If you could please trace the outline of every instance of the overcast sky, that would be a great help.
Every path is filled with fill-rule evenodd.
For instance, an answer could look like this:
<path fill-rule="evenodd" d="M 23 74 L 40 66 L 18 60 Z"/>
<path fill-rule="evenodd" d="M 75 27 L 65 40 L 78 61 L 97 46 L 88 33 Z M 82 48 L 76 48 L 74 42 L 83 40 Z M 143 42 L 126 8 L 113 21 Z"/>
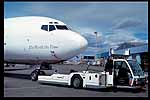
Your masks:
<path fill-rule="evenodd" d="M 148 2 L 4 2 L 4 17 L 7 18 L 21 16 L 45 16 L 57 19 L 62 21 L 67 24 L 76 31 L 82 34 L 88 40 L 89 44 L 88 48 L 83 54 L 89 55 L 94 54 L 98 51 L 96 48 L 96 38 L 94 32 L 98 32 L 98 44 L 99 50 L 100 52 L 107 51 L 111 47 L 116 48 L 118 44 L 129 41 L 133 41 L 148 42 Z"/>

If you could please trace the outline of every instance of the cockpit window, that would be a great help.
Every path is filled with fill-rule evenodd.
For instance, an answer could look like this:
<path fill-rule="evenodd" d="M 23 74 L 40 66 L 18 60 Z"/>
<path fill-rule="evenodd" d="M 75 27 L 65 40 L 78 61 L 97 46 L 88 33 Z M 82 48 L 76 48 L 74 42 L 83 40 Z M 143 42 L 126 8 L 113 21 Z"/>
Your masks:
<path fill-rule="evenodd" d="M 49 31 L 55 30 L 55 29 L 54 25 L 49 25 Z"/>
<path fill-rule="evenodd" d="M 56 25 L 56 28 L 62 30 L 70 30 L 64 25 Z"/>
<path fill-rule="evenodd" d="M 48 25 L 42 25 L 41 29 L 47 31 L 48 31 Z"/>
<path fill-rule="evenodd" d="M 41 29 L 46 31 L 51 31 L 56 30 L 54 25 L 48 25 L 50 26 L 46 25 L 42 25 L 41 28 Z M 49 29 L 50 30 L 48 30 L 48 29 Z"/>

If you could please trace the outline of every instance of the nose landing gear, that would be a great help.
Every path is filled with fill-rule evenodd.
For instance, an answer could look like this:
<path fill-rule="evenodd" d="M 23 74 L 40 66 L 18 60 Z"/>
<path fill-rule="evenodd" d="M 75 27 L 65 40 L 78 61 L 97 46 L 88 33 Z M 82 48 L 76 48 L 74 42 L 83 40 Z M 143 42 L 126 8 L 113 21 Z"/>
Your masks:
<path fill-rule="evenodd" d="M 38 75 L 45 75 L 45 72 L 40 70 L 52 70 L 52 66 L 46 63 L 42 63 L 38 69 L 36 69 L 33 71 L 32 72 L 30 75 L 32 81 L 37 81 L 38 79 Z"/>

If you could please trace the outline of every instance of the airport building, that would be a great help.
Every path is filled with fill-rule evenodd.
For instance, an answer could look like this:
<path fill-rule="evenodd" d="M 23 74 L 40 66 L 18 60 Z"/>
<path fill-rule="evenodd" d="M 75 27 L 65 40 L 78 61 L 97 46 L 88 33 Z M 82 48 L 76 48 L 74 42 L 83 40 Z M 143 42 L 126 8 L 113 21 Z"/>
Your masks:
<path fill-rule="evenodd" d="M 130 49 L 131 58 L 134 59 L 138 60 L 137 61 L 141 66 L 143 70 L 148 71 L 148 62 L 149 56 L 150 56 L 148 52 L 149 52 L 148 48 L 148 44 L 145 44 L 145 45 L 134 47 L 123 49 L 118 50 L 114 50 L 114 53 L 117 54 L 124 54 L 125 50 Z M 109 56 L 109 52 L 104 52 L 102 53 L 98 54 L 97 53 L 96 58 L 100 58 L 98 59 L 102 58 L 107 59 Z"/>

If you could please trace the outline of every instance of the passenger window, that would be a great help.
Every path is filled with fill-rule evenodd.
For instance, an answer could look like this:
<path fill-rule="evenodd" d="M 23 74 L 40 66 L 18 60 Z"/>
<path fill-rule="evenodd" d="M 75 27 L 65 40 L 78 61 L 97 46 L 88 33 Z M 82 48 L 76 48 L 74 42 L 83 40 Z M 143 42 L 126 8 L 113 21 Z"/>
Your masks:
<path fill-rule="evenodd" d="M 55 30 L 55 29 L 54 25 L 49 25 L 49 31 Z"/>
<path fill-rule="evenodd" d="M 48 25 L 42 25 L 41 29 L 47 31 L 48 31 Z"/>

